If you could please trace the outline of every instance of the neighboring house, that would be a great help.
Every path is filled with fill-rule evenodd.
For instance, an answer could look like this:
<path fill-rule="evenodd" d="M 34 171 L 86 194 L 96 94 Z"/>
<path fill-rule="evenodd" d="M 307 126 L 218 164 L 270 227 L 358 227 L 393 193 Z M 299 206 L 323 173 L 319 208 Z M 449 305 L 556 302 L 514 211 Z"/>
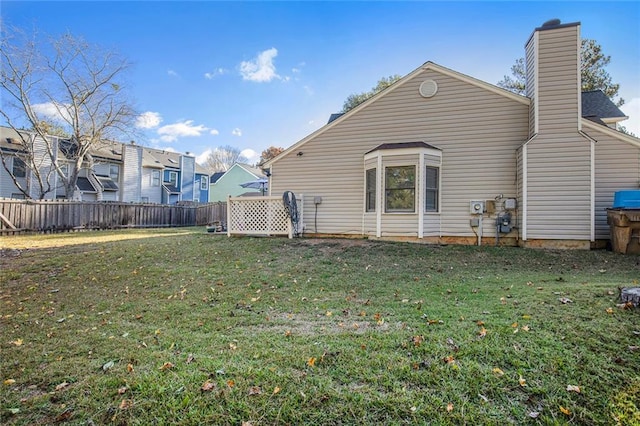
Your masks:
<path fill-rule="evenodd" d="M 615 126 L 627 117 L 599 92 L 580 93 L 580 23 L 563 24 L 553 20 L 534 30 L 526 44 L 527 96 L 520 96 L 429 61 L 385 90 L 343 115 L 334 115 L 330 122 L 264 165 L 270 170 L 270 194 L 292 191 L 304 197 L 305 210 L 302 220 L 310 233 L 410 240 L 438 243 L 487 244 L 579 248 L 601 247 L 609 238 L 606 208 L 612 206 L 614 191 L 638 188 L 640 176 L 640 139 L 615 131 Z"/>
<path fill-rule="evenodd" d="M 179 201 L 193 201 L 206 202 L 208 198 L 208 172 L 195 163 L 195 158 L 190 155 L 143 147 L 132 143 L 127 144 L 105 141 L 93 147 L 90 152 L 90 161 L 84 164 L 79 173 L 74 198 L 86 201 L 106 201 L 139 202 L 174 204 Z M 35 180 L 32 171 L 28 169 L 20 159 L 20 147 L 16 142 L 18 134 L 8 127 L 0 127 L 0 148 L 5 155 L 7 163 L 22 186 L 28 188 L 30 196 L 37 198 Z M 45 199 L 55 199 L 66 198 L 65 189 L 57 173 L 48 173 L 51 169 L 51 161 L 43 154 L 40 171 L 43 176 L 48 176 L 52 191 L 46 194 Z M 73 144 L 63 139 L 52 137 L 57 147 L 55 160 L 65 174 L 71 171 L 72 163 L 66 159 L 66 155 L 73 151 Z M 24 198 L 5 169 L 0 166 L 0 197 L 15 198 Z M 26 131 L 25 137 L 35 137 Z M 39 139 L 35 138 L 36 146 Z"/>
<path fill-rule="evenodd" d="M 194 197 L 193 201 L 205 203 L 208 202 L 209 194 L 209 174 L 207 170 L 202 166 L 196 163 L 195 164 L 195 170 Z"/>
<path fill-rule="evenodd" d="M 174 204 L 179 201 L 189 201 L 206 202 L 208 198 L 208 185 L 209 176 L 205 169 L 197 164 L 193 155 L 144 147 L 143 151 L 142 172 L 142 201 L 151 203 Z"/>
<path fill-rule="evenodd" d="M 229 196 L 254 195 L 261 195 L 261 190 L 258 188 L 245 188 L 241 186 L 242 184 L 255 181 L 259 179 L 266 179 L 261 169 L 242 163 L 234 163 L 231 167 L 214 181 L 210 184 L 209 201 L 211 202 L 226 201 Z"/>

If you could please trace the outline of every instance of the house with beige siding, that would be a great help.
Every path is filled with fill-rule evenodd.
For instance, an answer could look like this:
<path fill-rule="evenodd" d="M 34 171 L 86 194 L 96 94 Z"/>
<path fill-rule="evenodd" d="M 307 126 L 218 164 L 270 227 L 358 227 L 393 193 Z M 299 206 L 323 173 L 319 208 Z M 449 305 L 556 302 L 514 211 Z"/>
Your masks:
<path fill-rule="evenodd" d="M 559 247 L 587 249 L 605 244 L 609 236 L 606 207 L 611 207 L 615 191 L 640 187 L 640 140 L 616 130 L 617 123 L 627 118 L 608 98 L 592 93 L 581 94 L 580 67 L 580 24 L 553 20 L 534 30 L 525 46 L 527 96 L 518 95 L 429 61 L 346 114 L 332 116 L 330 122 L 264 165 L 269 171 L 269 188 L 271 196 L 290 191 L 304 198 L 304 233 L 443 243 L 519 245 L 529 247 Z"/>

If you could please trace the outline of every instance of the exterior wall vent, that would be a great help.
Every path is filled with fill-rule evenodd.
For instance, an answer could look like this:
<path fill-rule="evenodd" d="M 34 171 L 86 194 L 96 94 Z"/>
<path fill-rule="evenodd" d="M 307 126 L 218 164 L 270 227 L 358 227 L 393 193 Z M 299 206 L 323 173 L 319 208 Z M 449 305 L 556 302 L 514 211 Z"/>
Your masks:
<path fill-rule="evenodd" d="M 429 79 L 422 82 L 419 88 L 419 92 L 422 97 L 429 98 L 434 96 L 437 92 L 438 88 L 437 83 L 433 80 Z"/>

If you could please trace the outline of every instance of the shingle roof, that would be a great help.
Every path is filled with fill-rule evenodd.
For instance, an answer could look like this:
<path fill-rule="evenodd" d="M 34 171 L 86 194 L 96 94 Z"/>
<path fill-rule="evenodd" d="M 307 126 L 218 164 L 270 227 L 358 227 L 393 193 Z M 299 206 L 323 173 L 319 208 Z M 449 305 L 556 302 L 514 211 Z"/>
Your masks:
<path fill-rule="evenodd" d="M 180 191 L 177 187 L 170 183 L 163 183 L 163 187 L 164 187 L 166 191 L 172 194 L 179 194 L 180 192 Z"/>
<path fill-rule="evenodd" d="M 77 180 L 76 185 L 78 189 L 79 190 L 85 192 L 97 192 L 93 185 L 91 183 L 88 178 L 84 177 L 78 177 Z"/>
<path fill-rule="evenodd" d="M 224 172 L 216 172 L 211 175 L 211 183 L 215 183 L 226 173 Z"/>
<path fill-rule="evenodd" d="M 345 114 L 343 113 L 332 113 L 329 118 L 327 124 L 328 124 L 337 119 L 343 115 Z"/>
<path fill-rule="evenodd" d="M 597 117 L 602 119 L 615 118 L 628 118 L 601 90 L 590 91 L 582 92 L 582 116 L 586 118 L 591 117 Z"/>
<path fill-rule="evenodd" d="M 398 149 L 407 148 L 424 148 L 440 150 L 438 148 L 421 141 L 417 142 L 390 143 L 382 144 L 367 152 L 366 154 L 380 150 Z"/>

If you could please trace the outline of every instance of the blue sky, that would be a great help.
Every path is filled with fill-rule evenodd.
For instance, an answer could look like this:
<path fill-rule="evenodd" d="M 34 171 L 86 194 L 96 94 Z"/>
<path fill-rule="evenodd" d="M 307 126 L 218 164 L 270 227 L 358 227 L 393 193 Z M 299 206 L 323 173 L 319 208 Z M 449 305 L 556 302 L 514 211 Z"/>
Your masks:
<path fill-rule="evenodd" d="M 140 144 L 203 156 L 214 148 L 229 145 L 239 148 L 253 161 L 269 145 L 288 147 L 325 124 L 330 114 L 339 111 L 348 95 L 369 90 L 382 77 L 407 74 L 428 60 L 493 84 L 502 79 L 516 59 L 524 55 L 524 45 L 534 28 L 556 17 L 565 22 L 581 22 L 582 37 L 595 39 L 612 59 L 607 71 L 621 86 L 620 94 L 627 102 L 621 109 L 631 118 L 621 123 L 640 136 L 640 2 L 427 2 L 228 2 L 206 1 L 187 2 L 123 1 L 97 2 L 42 2 L 1 0 L 0 13 L 4 22 L 54 36 L 68 31 L 92 43 L 116 50 L 132 62 L 128 89 L 140 114 Z"/>

